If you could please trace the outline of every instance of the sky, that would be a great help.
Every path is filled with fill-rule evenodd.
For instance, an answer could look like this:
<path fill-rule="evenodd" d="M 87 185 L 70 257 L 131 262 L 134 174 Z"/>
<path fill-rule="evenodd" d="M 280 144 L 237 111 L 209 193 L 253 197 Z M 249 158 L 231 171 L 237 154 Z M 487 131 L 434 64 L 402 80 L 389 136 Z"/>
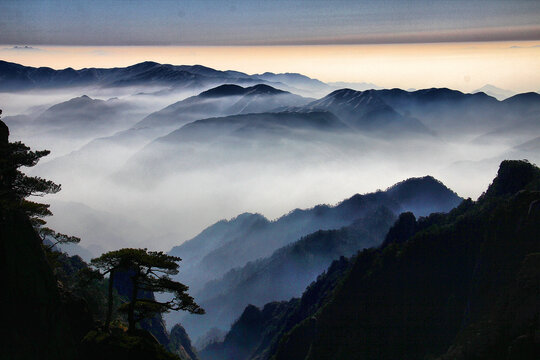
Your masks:
<path fill-rule="evenodd" d="M 507 1 L 490 0 L 446 1 L 403 0 L 395 1 L 307 0 L 288 1 L 234 0 L 141 1 L 97 0 L 1 0 L 0 5 L 0 44 L 68 45 L 178 45 L 201 46 L 266 45 L 305 45 L 449 42 L 475 41 L 540 40 L 540 2 L 519 0 Z"/>
<path fill-rule="evenodd" d="M 417 88 L 448 87 L 464 91 L 472 91 L 488 84 L 517 92 L 536 91 L 540 90 L 540 1 L 483 1 L 479 0 L 461 1 L 356 1 L 340 0 L 328 1 L 238 0 L 160 1 L 0 0 L 0 59 L 30 66 L 48 66 L 56 69 L 67 68 L 128 66 L 146 60 L 175 64 L 200 64 L 223 70 L 236 70 L 248 73 L 273 72 L 297 72 L 325 81 L 368 82 L 383 87 Z"/>
<path fill-rule="evenodd" d="M 328 82 L 365 82 L 388 88 L 416 89 L 444 87 L 470 92 L 489 84 L 516 92 L 540 91 L 540 1 L 504 0 L 435 1 L 315 0 L 303 1 L 263 0 L 134 1 L 104 0 L 0 0 L 0 59 L 34 67 L 47 66 L 53 68 L 118 67 L 148 61 L 180 65 L 200 64 L 220 70 L 236 70 L 252 74 L 267 72 L 296 72 Z M 256 188 L 239 203 L 236 186 L 242 188 L 243 182 L 225 181 L 235 191 L 217 196 L 208 191 L 208 201 L 197 201 L 198 191 L 186 191 L 185 198 L 172 198 L 168 186 L 152 195 L 155 216 L 161 224 L 185 225 L 192 236 L 202 229 L 210 217 L 220 218 L 232 216 L 246 210 L 261 211 L 272 218 L 295 207 L 306 207 L 321 202 L 335 202 L 364 189 L 358 186 L 382 186 L 414 174 L 405 161 L 406 169 L 396 169 L 394 178 L 388 178 L 387 163 L 380 162 L 374 174 L 361 166 L 348 165 L 339 167 L 347 170 L 336 179 L 334 168 L 316 178 L 309 173 L 299 175 L 303 186 L 297 195 L 284 198 Z M 95 183 L 88 181 L 72 188 L 66 186 L 60 196 L 75 194 L 81 199 L 99 203 L 90 189 Z M 132 198 L 130 204 L 147 203 L 144 196 L 129 195 L 131 191 L 112 188 L 117 197 Z M 284 180 L 275 189 L 289 189 L 290 179 L 284 171 Z M 140 219 L 148 217 L 146 207 L 130 206 L 140 213 Z M 118 198 L 103 195 L 106 210 Z M 37 94 L 17 94 L 24 104 Z M 207 189 L 215 189 L 212 176 L 205 176 Z M 481 155 L 460 146 L 459 150 L 479 159 Z M 0 94 L 3 103 L 10 103 L 7 94 Z M 206 184 L 193 181 L 197 190 Z M 176 209 L 185 199 L 188 207 Z M 163 198 L 171 202 L 170 207 L 163 206 Z M 452 186 L 463 180 L 462 172 Z M 75 233 L 68 229 L 57 228 L 60 232 Z M 209 202 L 214 213 L 207 215 Z M 41 92 L 39 98 L 49 101 Z M 466 186 L 476 183 L 468 180 Z M 123 210 L 121 202 L 116 205 Z"/>

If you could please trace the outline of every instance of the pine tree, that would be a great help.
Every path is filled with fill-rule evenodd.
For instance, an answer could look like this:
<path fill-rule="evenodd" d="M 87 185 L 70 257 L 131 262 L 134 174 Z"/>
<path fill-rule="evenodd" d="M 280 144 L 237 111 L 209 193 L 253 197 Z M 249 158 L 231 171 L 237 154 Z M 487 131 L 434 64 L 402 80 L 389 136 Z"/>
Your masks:
<path fill-rule="evenodd" d="M 34 167 L 41 158 L 49 154 L 49 150 L 31 151 L 29 147 L 21 142 L 9 142 L 9 130 L 6 124 L 0 119 L 0 214 L 2 221 L 14 211 L 22 212 L 28 216 L 42 240 L 48 239 L 51 243 L 48 248 L 60 243 L 79 243 L 79 238 L 59 233 L 45 226 L 46 222 L 43 217 L 52 215 L 48 205 L 27 200 L 28 196 L 42 196 L 59 192 L 62 186 L 44 178 L 27 176 L 19 169 L 23 167 Z"/>
<path fill-rule="evenodd" d="M 131 273 L 132 291 L 128 303 L 122 305 L 119 310 L 127 313 L 128 319 L 128 331 L 133 332 L 138 321 L 163 312 L 183 310 L 195 314 L 204 314 L 204 311 L 187 292 L 188 286 L 173 280 L 169 277 L 178 273 L 178 262 L 182 259 L 160 252 L 150 251 L 143 249 L 126 248 L 103 254 L 99 257 L 91 260 L 91 264 L 105 274 L 109 274 L 109 301 L 106 325 L 107 329 L 111 323 L 113 304 L 113 284 L 115 271 L 125 271 Z M 170 301 L 161 302 L 154 299 L 140 296 L 141 290 L 153 293 L 172 293 L 173 297 Z"/>

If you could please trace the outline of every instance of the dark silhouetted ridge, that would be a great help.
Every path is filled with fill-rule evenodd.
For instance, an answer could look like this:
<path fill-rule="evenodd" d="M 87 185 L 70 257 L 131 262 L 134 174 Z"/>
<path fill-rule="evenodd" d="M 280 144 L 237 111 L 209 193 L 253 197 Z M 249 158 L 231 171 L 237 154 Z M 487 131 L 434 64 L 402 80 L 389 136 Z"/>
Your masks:
<path fill-rule="evenodd" d="M 219 86 L 203 92 L 198 95 L 201 97 L 217 97 L 230 96 L 245 95 L 246 89 L 240 86 L 232 84 L 225 84 L 220 86 Z"/>
<path fill-rule="evenodd" d="M 505 160 L 500 165 L 497 176 L 482 198 L 484 198 L 512 195 L 519 191 L 534 187 L 540 187 L 540 169 L 526 161 L 519 161 Z"/>
<path fill-rule="evenodd" d="M 289 92 L 284 91 L 274 88 L 271 86 L 263 84 L 259 84 L 251 87 L 245 88 L 246 90 L 246 95 L 261 94 L 269 95 L 280 94 L 284 94 Z"/>
<path fill-rule="evenodd" d="M 506 103 L 530 102 L 540 102 L 540 94 L 539 94 L 535 92 L 526 92 L 528 93 L 524 93 L 518 94 L 504 100 L 503 102 Z"/>
<path fill-rule="evenodd" d="M 320 99 L 312 102 L 300 109 L 300 111 L 305 111 L 317 109 L 329 111 L 335 114 L 343 121 L 353 127 L 361 130 L 374 131 L 379 131 L 387 135 L 391 131 L 397 131 L 401 132 L 405 131 L 421 134 L 431 134 L 431 131 L 422 123 L 416 119 L 401 114 L 388 104 L 382 96 L 382 92 L 378 90 L 374 90 L 358 91 L 350 89 L 339 89 Z"/>
<path fill-rule="evenodd" d="M 230 84 L 225 84 L 219 86 L 203 92 L 198 95 L 201 97 L 217 97 L 249 95 L 269 95 L 282 94 L 289 93 L 284 91 L 276 89 L 268 85 L 263 84 L 259 84 L 254 86 L 244 88 L 238 85 Z"/>
<path fill-rule="evenodd" d="M 300 295 L 305 288 L 336 259 L 342 256 L 352 256 L 359 250 L 380 245 L 400 212 L 413 210 L 419 216 L 425 216 L 432 212 L 447 212 L 462 201 L 456 194 L 431 177 L 405 180 L 386 192 L 380 191 L 363 195 L 355 195 L 334 206 L 320 205 L 310 209 L 296 209 L 273 222 L 268 222 L 259 228 L 243 227 L 226 237 L 206 236 L 200 239 L 208 241 L 214 238 L 219 247 L 205 255 L 198 267 L 198 273 L 215 274 L 226 269 L 224 265 L 218 266 L 228 260 L 228 271 L 222 277 L 207 283 L 196 295 L 207 314 L 205 318 L 186 317 L 181 321 L 192 336 L 197 337 L 213 327 L 228 328 L 248 303 L 260 306 L 270 301 L 285 300 Z M 174 254 L 180 256 L 191 256 L 187 247 L 174 248 Z M 190 240 L 190 246 L 196 246 L 200 241 Z M 190 269 L 184 278 L 191 277 L 194 270 Z M 237 261 L 243 255 L 244 262 Z M 217 229 L 226 224 L 218 224 Z M 230 241 L 224 242 L 227 237 Z"/>
<path fill-rule="evenodd" d="M 497 176 L 483 198 L 476 202 L 468 200 L 447 214 L 436 214 L 417 220 L 410 214 L 403 214 L 389 232 L 384 248 L 360 251 L 350 272 L 345 276 L 327 305 L 319 308 L 316 316 L 305 319 L 284 333 L 272 358 L 277 360 L 290 359 L 424 359 L 538 359 L 540 347 L 534 335 L 539 332 L 540 272 L 536 269 L 540 250 L 540 211 L 536 211 L 540 196 L 540 169 L 526 161 L 504 161 L 501 165 Z"/>
<path fill-rule="evenodd" d="M 428 204 L 433 203 L 440 207 L 450 209 L 458 205 L 462 199 L 454 192 L 447 187 L 440 181 L 430 176 L 423 176 L 425 177 L 411 178 L 403 181 L 394 185 L 386 190 L 388 194 L 397 201 L 405 205 L 405 207 L 412 209 L 417 209 L 412 211 L 417 215 L 425 216 L 437 211 Z M 426 207 L 422 212 L 420 210 L 424 204 Z"/>

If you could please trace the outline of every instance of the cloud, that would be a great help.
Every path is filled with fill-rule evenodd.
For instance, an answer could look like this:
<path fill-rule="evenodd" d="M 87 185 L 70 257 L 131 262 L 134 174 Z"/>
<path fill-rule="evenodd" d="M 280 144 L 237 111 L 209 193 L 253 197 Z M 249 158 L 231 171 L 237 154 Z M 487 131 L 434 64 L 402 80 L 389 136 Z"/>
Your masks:
<path fill-rule="evenodd" d="M 106 51 L 102 50 L 98 50 L 100 49 L 96 50 L 90 51 L 90 55 L 91 54 L 99 56 L 106 56 L 110 55 L 110 53 Z"/>
<path fill-rule="evenodd" d="M 37 48 L 30 46 L 25 45 L 23 46 L 19 46 L 17 45 L 10 48 L 3 48 L 2 51 L 45 51 L 45 50 L 38 48 Z"/>
<path fill-rule="evenodd" d="M 517 46 L 517 45 L 509 47 L 509 49 L 519 49 L 536 48 L 540 48 L 540 44 L 536 45 L 528 46 Z"/>

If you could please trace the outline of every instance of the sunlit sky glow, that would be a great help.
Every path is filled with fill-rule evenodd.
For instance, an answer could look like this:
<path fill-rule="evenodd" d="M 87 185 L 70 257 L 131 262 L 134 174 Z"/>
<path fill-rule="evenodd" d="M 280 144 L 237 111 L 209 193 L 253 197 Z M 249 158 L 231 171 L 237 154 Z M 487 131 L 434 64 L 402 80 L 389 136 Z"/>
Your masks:
<path fill-rule="evenodd" d="M 277 72 L 297 72 L 326 81 L 370 82 L 383 87 L 417 88 L 438 87 L 448 87 L 465 91 L 472 91 L 488 83 L 502 88 L 520 92 L 540 90 L 540 41 L 524 42 L 446 43 L 425 44 L 292 46 L 197 47 L 144 47 L 140 46 L 122 47 L 60 47 L 42 46 L 29 49 L 13 49 L 13 45 L 0 45 L 0 59 L 30 66 L 47 66 L 58 69 L 69 67 L 77 68 L 126 66 L 148 60 L 164 63 L 179 64 L 200 64 L 221 70 L 237 70 L 252 74 L 268 71 Z"/>
<path fill-rule="evenodd" d="M 383 87 L 420 88 L 431 87 L 449 87 L 465 91 L 471 91 L 488 84 L 519 92 L 540 90 L 540 2 L 523 0 L 507 1 L 494 0 L 446 1 L 317 1 L 255 1 L 251 0 L 197 1 L 120 1 L 0 0 L 0 48 L 0 59 L 32 66 L 47 66 L 58 69 L 69 68 L 126 66 L 146 60 L 175 64 L 200 64 L 223 70 L 230 69 L 250 73 L 271 72 L 297 72 L 326 81 L 370 82 Z"/>

